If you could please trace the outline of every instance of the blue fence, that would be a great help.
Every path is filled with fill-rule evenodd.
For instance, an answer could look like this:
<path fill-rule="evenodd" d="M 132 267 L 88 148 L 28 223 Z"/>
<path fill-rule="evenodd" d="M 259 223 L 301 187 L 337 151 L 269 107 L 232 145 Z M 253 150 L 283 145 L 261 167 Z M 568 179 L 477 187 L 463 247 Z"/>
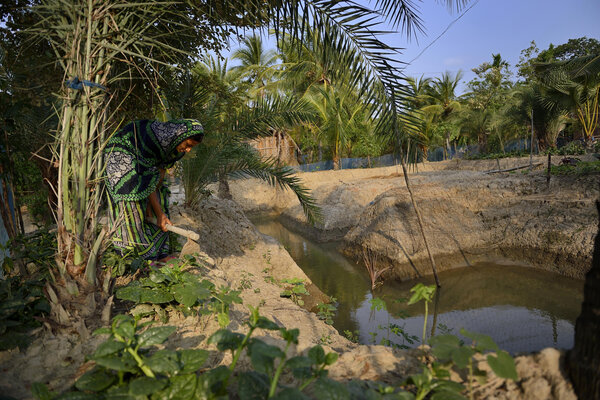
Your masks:
<path fill-rule="evenodd" d="M 341 158 L 341 169 L 369 168 L 391 166 L 399 164 L 399 159 L 393 154 L 390 154 L 373 158 Z M 471 145 L 469 146 L 451 147 L 450 151 L 445 152 L 445 147 L 439 147 L 429 150 L 427 160 L 431 162 L 442 161 L 445 159 L 451 159 L 457 157 L 462 158 L 466 156 L 471 156 L 479 154 L 479 145 Z M 292 168 L 298 171 L 305 172 L 309 172 L 329 170 L 333 170 L 333 160 L 328 160 L 319 162 L 298 165 Z M 522 151 L 529 151 L 531 139 L 519 139 L 508 142 L 504 147 L 505 152 Z M 534 153 L 538 153 L 538 143 L 534 140 Z"/>

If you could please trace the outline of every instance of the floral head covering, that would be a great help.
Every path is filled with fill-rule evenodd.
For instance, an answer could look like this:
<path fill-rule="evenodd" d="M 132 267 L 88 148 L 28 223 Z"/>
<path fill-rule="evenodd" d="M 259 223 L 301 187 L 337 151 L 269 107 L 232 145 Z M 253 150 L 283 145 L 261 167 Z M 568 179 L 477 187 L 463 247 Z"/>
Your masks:
<path fill-rule="evenodd" d="M 137 201 L 147 198 L 157 187 L 160 176 L 159 169 L 164 169 L 169 167 L 176 161 L 183 157 L 184 153 L 177 153 L 176 147 L 188 138 L 192 138 L 201 141 L 204 134 L 202 126 L 197 120 L 189 119 L 183 119 L 164 122 L 153 120 L 141 120 L 130 123 L 114 134 L 108 142 L 104 151 L 106 164 L 106 183 L 108 191 L 115 201 Z"/>

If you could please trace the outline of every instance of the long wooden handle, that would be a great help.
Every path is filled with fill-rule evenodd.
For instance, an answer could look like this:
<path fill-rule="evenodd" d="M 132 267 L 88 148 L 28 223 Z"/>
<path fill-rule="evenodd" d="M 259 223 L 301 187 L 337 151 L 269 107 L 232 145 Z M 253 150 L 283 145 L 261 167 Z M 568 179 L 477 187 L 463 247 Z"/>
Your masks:
<path fill-rule="evenodd" d="M 199 241 L 199 234 L 193 231 L 184 229 L 173 225 L 168 224 L 166 227 L 168 231 L 172 232 L 179 235 L 183 236 L 194 241 Z M 155 217 L 150 217 L 146 219 L 148 220 L 147 221 L 157 225 L 157 221 Z"/>
<path fill-rule="evenodd" d="M 199 234 L 193 231 L 184 229 L 173 225 L 167 225 L 166 227 L 168 231 L 172 232 L 190 239 L 194 241 L 198 242 L 199 238 Z"/>

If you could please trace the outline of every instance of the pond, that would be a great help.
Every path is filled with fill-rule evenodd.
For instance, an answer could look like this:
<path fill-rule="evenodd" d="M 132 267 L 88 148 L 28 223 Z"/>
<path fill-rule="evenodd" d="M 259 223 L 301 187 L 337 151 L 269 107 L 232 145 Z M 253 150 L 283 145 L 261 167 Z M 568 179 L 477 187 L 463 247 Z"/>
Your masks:
<path fill-rule="evenodd" d="M 459 334 L 460 329 L 490 335 L 500 347 L 512 353 L 533 352 L 548 347 L 567 349 L 572 347 L 575 321 L 580 312 L 583 295 L 583 281 L 569 278 L 506 261 L 480 263 L 439 273 L 442 287 L 429 307 L 427 335 L 448 333 Z M 433 277 L 427 277 L 406 282 L 388 281 L 371 293 L 369 277 L 363 265 L 355 263 L 338 252 L 336 243 L 317 243 L 287 229 L 276 220 L 253 220 L 259 231 L 277 239 L 309 277 L 324 293 L 337 299 L 337 309 L 333 325 L 342 335 L 346 330 L 359 338 L 360 343 L 384 343 L 388 341 L 397 345 L 412 347 L 420 345 L 424 319 L 424 303 L 408 306 L 405 301 L 411 296 L 410 289 L 419 282 L 429 285 L 433 284 Z M 375 298 L 383 300 L 384 308 L 376 307 L 378 302 Z"/>

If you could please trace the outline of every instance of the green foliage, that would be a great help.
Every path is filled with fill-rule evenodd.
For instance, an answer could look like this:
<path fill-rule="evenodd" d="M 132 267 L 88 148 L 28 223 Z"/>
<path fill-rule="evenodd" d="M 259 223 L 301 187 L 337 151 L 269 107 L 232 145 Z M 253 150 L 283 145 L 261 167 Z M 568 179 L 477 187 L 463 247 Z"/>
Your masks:
<path fill-rule="evenodd" d="M 57 249 L 56 238 L 55 234 L 49 232 L 48 228 L 41 228 L 32 233 L 22 235 L 18 235 L 10 240 L 7 245 L 11 255 L 4 258 L 3 270 L 7 273 L 15 269 L 15 263 L 19 263 L 25 265 L 33 263 L 39 272 L 46 276 L 48 271 L 56 265 L 55 257 Z"/>
<path fill-rule="evenodd" d="M 550 171 L 552 175 L 571 175 L 580 176 L 587 175 L 596 174 L 600 173 L 600 161 L 592 161 L 588 162 L 579 162 L 575 165 L 552 165 Z"/>
<path fill-rule="evenodd" d="M 409 300 L 407 304 L 409 305 L 418 303 L 422 300 L 424 301 L 425 311 L 423 328 L 422 339 L 422 343 L 425 343 L 426 337 L 426 331 L 428 315 L 428 303 L 431 302 L 436 290 L 435 285 L 427 286 L 420 283 L 409 289 L 413 294 Z"/>
<path fill-rule="evenodd" d="M 581 155 L 585 154 L 586 150 L 584 144 L 579 141 L 572 141 L 558 150 L 558 154 L 563 155 Z"/>
<path fill-rule="evenodd" d="M 309 292 L 304 285 L 304 280 L 299 278 L 281 279 L 281 283 L 286 285 L 284 289 L 280 294 L 281 298 L 282 297 L 290 298 L 292 301 L 300 306 L 304 306 L 304 301 L 301 296 L 308 296 Z"/>
<path fill-rule="evenodd" d="M 183 260 L 176 259 L 168 261 L 166 265 L 160 268 L 150 267 L 149 275 L 116 290 L 116 298 L 133 302 L 138 306 L 131 310 L 132 315 L 141 316 L 156 314 L 163 320 L 167 317 L 166 310 L 174 309 L 188 315 L 192 313 L 209 314 L 215 314 L 220 326 L 225 327 L 229 324 L 229 306 L 234 303 L 242 303 L 238 292 L 226 287 L 216 288 L 213 283 L 184 269 L 192 266 L 199 267 L 199 261 L 196 257 L 189 255 Z"/>
<path fill-rule="evenodd" d="M 317 306 L 318 311 L 317 316 L 327 324 L 332 325 L 333 323 L 333 318 L 337 310 L 336 304 L 336 298 L 331 298 L 329 303 L 318 303 Z"/>
<path fill-rule="evenodd" d="M 95 366 L 76 381 L 73 390 L 63 394 L 57 399 L 92 398 L 162 399 L 167 398 L 191 398 L 204 392 L 197 373 L 208 357 L 208 351 L 199 349 L 176 350 L 158 349 L 177 328 L 166 326 L 153 327 L 147 323 L 140 323 L 138 318 L 125 315 L 119 315 L 114 318 L 110 327 L 98 329 L 93 334 L 109 334 L 107 340 L 99 345 L 89 359 L 95 362 Z M 47 390 L 38 384 L 33 394 L 39 399 L 52 398 Z"/>
<path fill-rule="evenodd" d="M 417 399 L 423 398 L 431 392 L 435 394 L 433 398 L 462 398 L 463 386 L 450 381 L 450 370 L 453 369 L 460 373 L 466 373 L 469 393 L 472 397 L 472 383 L 476 379 L 483 383 L 486 379 L 486 372 L 478 369 L 474 358 L 475 354 L 482 354 L 486 352 L 495 352 L 495 355 L 491 354 L 487 355 L 487 361 L 494 374 L 500 378 L 518 380 L 514 359 L 507 352 L 500 350 L 494 341 L 489 336 L 471 332 L 461 329 L 461 335 L 471 340 L 471 345 L 466 345 L 458 337 L 451 335 L 439 335 L 430 339 L 432 353 L 441 364 L 435 363 L 424 369 L 422 374 L 411 376 L 408 381 L 417 388 Z M 448 392 L 443 394 L 439 392 Z"/>
<path fill-rule="evenodd" d="M 30 339 L 27 333 L 32 329 L 42 325 L 34 318 L 50 314 L 50 307 L 43 293 L 44 280 L 39 274 L 37 279 L 30 280 L 24 279 L 20 276 L 13 276 L 0 280 L 0 351 L 7 350 L 16 347 L 25 348 L 29 343 Z"/>

